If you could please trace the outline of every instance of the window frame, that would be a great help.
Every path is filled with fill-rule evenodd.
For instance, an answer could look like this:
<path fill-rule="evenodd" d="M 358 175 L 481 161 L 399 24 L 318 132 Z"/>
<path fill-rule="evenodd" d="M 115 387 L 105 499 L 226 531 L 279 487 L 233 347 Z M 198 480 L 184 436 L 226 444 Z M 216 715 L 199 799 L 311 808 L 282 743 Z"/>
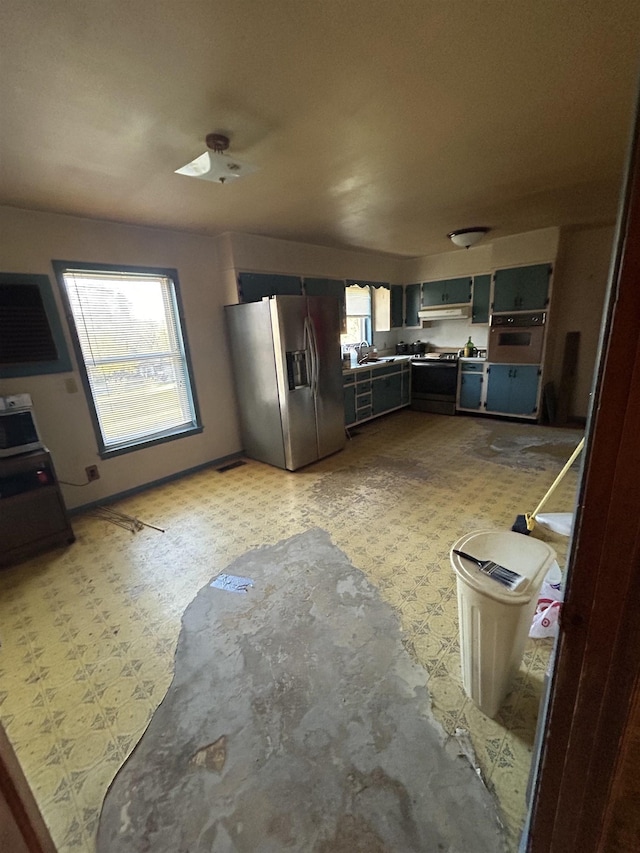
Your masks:
<path fill-rule="evenodd" d="M 343 347 L 352 348 L 359 345 L 364 339 L 372 346 L 374 308 L 373 287 L 368 283 L 362 283 L 354 281 L 346 284 L 345 289 L 345 329 L 348 325 L 349 317 L 355 317 L 359 318 L 364 322 L 365 330 L 364 338 L 357 342 L 340 342 Z M 369 315 L 359 314 L 349 314 L 348 309 L 348 294 L 347 292 L 350 287 L 355 287 L 368 290 L 369 296 Z"/>
<path fill-rule="evenodd" d="M 59 260 L 52 260 L 52 264 L 61 295 L 76 359 L 92 422 L 100 458 L 107 459 L 203 432 L 192 363 L 184 315 L 177 269 L 173 268 L 140 266 Z M 141 275 L 156 277 L 164 277 L 170 280 L 172 285 L 176 325 L 181 335 L 188 383 L 188 391 L 192 404 L 194 417 L 193 423 L 184 427 L 175 428 L 149 438 L 137 439 L 128 444 L 113 448 L 105 445 L 94 399 L 70 301 L 63 275 L 75 269 L 90 272 Z"/>

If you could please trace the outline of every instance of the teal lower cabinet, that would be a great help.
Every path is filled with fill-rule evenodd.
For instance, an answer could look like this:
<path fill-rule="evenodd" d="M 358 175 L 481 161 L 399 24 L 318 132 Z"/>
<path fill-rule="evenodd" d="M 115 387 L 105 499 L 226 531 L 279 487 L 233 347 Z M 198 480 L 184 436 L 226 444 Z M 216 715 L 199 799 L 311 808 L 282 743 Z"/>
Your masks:
<path fill-rule="evenodd" d="M 410 365 L 408 362 L 402 364 L 402 369 L 401 373 L 402 379 L 402 386 L 401 405 L 406 406 L 410 405 L 410 396 L 411 392 L 410 385 L 411 374 Z"/>
<path fill-rule="evenodd" d="M 524 417 L 536 417 L 537 409 L 539 378 L 539 369 L 538 365 L 491 364 L 488 369 L 488 377 L 486 403 L 486 412 L 491 413 L 505 414 Z"/>
<path fill-rule="evenodd" d="M 410 401 L 410 367 L 408 361 L 396 362 L 367 367 L 353 369 L 343 375 L 345 418 L 346 427 L 354 425 L 408 405 Z"/>
<path fill-rule="evenodd" d="M 400 373 L 389 376 L 384 376 L 380 378 L 374 378 L 372 382 L 372 402 L 373 416 L 379 415 L 391 410 L 398 408 L 402 405 L 402 377 Z"/>
<path fill-rule="evenodd" d="M 483 379 L 482 375 L 467 373 L 462 373 L 460 379 L 459 408 L 474 410 L 479 410 L 481 405 Z"/>
<path fill-rule="evenodd" d="M 345 421 L 347 425 L 356 422 L 355 383 L 348 384 L 350 385 L 344 384 L 344 391 Z"/>
<path fill-rule="evenodd" d="M 487 364 L 483 361 L 471 361 L 460 359 L 459 366 L 459 379 L 456 409 L 479 412 L 483 406 L 486 383 L 485 370 Z"/>

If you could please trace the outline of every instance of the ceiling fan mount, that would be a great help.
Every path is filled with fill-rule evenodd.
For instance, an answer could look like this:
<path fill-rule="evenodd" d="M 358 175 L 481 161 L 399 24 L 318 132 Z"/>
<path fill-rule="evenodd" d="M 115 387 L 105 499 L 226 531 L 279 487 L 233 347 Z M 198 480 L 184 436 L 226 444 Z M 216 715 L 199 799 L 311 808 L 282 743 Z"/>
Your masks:
<path fill-rule="evenodd" d="M 206 135 L 205 140 L 207 147 L 218 153 L 222 153 L 228 149 L 230 143 L 229 138 L 225 135 L 217 133 L 210 133 Z"/>
<path fill-rule="evenodd" d="M 218 133 L 210 133 L 206 135 L 205 140 L 208 150 L 190 163 L 176 170 L 176 173 L 223 184 L 231 179 L 238 178 L 256 171 L 257 167 L 243 162 L 225 153 L 229 147 L 230 141 L 226 135 Z"/>

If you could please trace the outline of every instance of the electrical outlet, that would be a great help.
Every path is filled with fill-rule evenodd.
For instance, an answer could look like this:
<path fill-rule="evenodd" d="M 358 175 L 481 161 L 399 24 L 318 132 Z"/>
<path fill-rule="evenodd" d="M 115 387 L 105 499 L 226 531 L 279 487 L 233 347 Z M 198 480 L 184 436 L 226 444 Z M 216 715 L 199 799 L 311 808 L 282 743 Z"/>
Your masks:
<path fill-rule="evenodd" d="M 89 482 L 97 480 L 100 478 L 99 470 L 97 465 L 92 465 L 85 468 L 86 475 Z"/>

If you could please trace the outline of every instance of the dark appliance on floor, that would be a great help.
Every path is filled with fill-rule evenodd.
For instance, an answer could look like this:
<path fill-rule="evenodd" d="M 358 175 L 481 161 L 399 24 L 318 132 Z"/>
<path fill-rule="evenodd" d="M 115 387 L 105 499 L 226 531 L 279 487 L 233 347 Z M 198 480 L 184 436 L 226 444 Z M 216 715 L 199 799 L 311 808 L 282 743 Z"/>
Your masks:
<path fill-rule="evenodd" d="M 0 565 L 15 562 L 49 548 L 71 544 L 75 538 L 69 519 L 50 455 L 46 449 L 42 449 L 7 458 L 0 459 Z"/>
<path fill-rule="evenodd" d="M 411 359 L 411 408 L 419 411 L 442 414 L 454 415 L 456 410 L 456 401 L 458 366 L 458 357 L 453 353 L 439 353 Z"/>

